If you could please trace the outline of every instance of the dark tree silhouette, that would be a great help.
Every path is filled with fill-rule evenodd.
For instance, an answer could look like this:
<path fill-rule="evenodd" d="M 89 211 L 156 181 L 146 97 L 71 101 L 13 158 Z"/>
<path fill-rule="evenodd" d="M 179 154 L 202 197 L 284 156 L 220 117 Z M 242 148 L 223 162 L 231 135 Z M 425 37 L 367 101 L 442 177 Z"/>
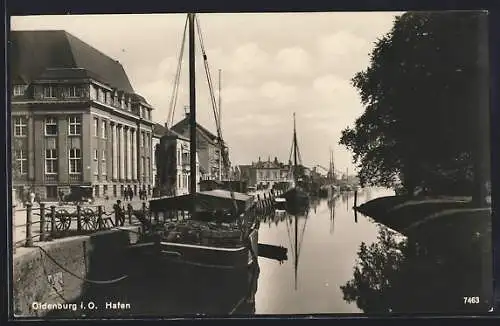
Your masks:
<path fill-rule="evenodd" d="M 378 40 L 370 56 L 371 64 L 366 70 L 356 74 L 352 82 L 359 92 L 365 111 L 356 121 L 354 127 L 343 130 L 340 142 L 353 152 L 353 158 L 360 168 L 359 177 L 362 184 L 393 186 L 400 179 L 407 193 L 413 194 L 417 186 L 434 193 L 450 194 L 454 191 L 484 198 L 484 184 L 488 177 L 489 165 L 488 97 L 487 48 L 487 35 L 484 23 L 485 14 L 477 12 L 423 13 L 405 13 L 396 19 L 392 31 Z"/>

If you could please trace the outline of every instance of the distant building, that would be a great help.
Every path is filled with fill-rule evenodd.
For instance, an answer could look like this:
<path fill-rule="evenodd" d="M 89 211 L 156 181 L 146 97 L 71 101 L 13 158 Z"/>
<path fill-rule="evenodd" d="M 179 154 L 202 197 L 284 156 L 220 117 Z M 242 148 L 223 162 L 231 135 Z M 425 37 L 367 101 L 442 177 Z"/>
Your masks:
<path fill-rule="evenodd" d="M 152 191 L 153 177 L 151 160 L 152 148 L 152 134 L 151 107 L 144 98 L 135 93 L 121 64 L 74 36 L 62 30 L 50 31 L 12 31 L 10 35 L 10 58 L 9 62 L 12 79 L 12 138 L 13 184 L 19 197 L 28 190 L 38 193 L 42 199 L 56 199 L 60 191 L 66 194 L 75 186 L 92 186 L 95 197 L 109 196 L 114 198 L 122 195 L 124 187 L 131 186 L 136 193 L 140 187 Z"/>
<path fill-rule="evenodd" d="M 190 140 L 186 137 L 175 132 L 159 124 L 155 124 L 154 128 L 155 158 L 155 187 L 159 189 L 162 195 L 179 195 L 188 194 L 190 189 L 190 180 L 191 176 L 190 167 Z M 196 173 L 197 187 L 197 191 L 199 191 L 199 181 L 201 177 L 199 160 L 197 155 Z"/>
<path fill-rule="evenodd" d="M 205 180 L 221 180 L 227 177 L 223 170 L 223 166 L 222 155 L 218 137 L 199 124 L 197 124 L 197 149 L 200 166 L 201 178 Z M 170 128 L 171 130 L 189 139 L 190 135 L 189 122 L 189 114 L 187 111 L 185 118 Z M 225 148 L 226 152 L 227 148 Z"/>
<path fill-rule="evenodd" d="M 290 165 L 286 165 L 278 161 L 277 156 L 272 162 L 270 158 L 266 161 L 262 161 L 260 157 L 258 161 L 254 162 L 250 165 L 240 165 L 239 167 L 240 175 L 241 179 L 247 181 L 249 185 L 253 186 L 261 183 L 280 182 L 289 180 L 290 175 L 289 173 L 290 169 Z"/>

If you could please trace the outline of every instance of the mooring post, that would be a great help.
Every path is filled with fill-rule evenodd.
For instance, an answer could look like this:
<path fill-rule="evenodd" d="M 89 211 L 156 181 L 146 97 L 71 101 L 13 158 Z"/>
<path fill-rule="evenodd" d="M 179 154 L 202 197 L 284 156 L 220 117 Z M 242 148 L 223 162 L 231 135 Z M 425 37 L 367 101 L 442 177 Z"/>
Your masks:
<path fill-rule="evenodd" d="M 55 236 L 56 232 L 55 215 L 56 217 L 56 207 L 57 206 L 53 205 L 51 207 L 51 240 L 53 240 Z"/>
<path fill-rule="evenodd" d="M 45 241 L 45 218 L 46 220 L 45 213 L 45 203 L 40 203 L 40 235 L 39 237 L 40 241 Z"/>
<path fill-rule="evenodd" d="M 82 227 L 81 222 L 81 206 L 79 205 L 76 206 L 77 222 L 77 231 L 80 232 L 81 232 Z"/>
<path fill-rule="evenodd" d="M 32 230 L 32 203 L 28 203 L 26 207 L 26 240 L 25 245 L 26 247 L 30 247 L 33 245 Z"/>
<path fill-rule="evenodd" d="M 358 194 L 357 190 L 355 190 L 354 195 L 354 208 L 358 207 L 357 206 L 357 194 Z"/>
<path fill-rule="evenodd" d="M 16 205 L 14 201 L 13 200 L 12 207 L 12 239 L 13 253 L 16 253 L 16 241 L 17 237 L 16 234 L 17 228 L 15 227 L 16 215 Z"/>

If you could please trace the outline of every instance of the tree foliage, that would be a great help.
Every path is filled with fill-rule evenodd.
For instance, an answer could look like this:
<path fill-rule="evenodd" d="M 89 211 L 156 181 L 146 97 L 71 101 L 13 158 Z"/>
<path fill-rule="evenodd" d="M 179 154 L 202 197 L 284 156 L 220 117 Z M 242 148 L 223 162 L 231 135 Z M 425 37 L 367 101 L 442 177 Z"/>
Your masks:
<path fill-rule="evenodd" d="M 411 12 L 397 17 L 391 31 L 377 41 L 370 57 L 370 64 L 367 69 L 356 74 L 351 82 L 358 91 L 365 111 L 356 121 L 354 127 L 343 130 L 340 143 L 353 152 L 353 159 L 360 169 L 359 176 L 362 184 L 392 186 L 399 180 L 410 194 L 418 186 L 433 192 L 449 192 L 453 189 L 463 193 L 471 190 L 473 176 L 472 165 L 474 150 L 478 147 L 479 109 L 487 109 L 481 106 L 480 96 L 485 93 L 478 87 L 477 79 L 484 78 L 478 59 L 478 50 L 481 46 L 478 28 L 482 13 L 469 12 L 433 13 Z"/>

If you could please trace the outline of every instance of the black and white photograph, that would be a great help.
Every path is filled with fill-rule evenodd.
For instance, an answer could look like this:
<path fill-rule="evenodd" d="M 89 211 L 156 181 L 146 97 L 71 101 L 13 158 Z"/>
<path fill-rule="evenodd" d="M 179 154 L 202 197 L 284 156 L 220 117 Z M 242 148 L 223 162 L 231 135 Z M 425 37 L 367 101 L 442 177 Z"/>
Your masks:
<path fill-rule="evenodd" d="M 491 223 L 490 85 L 488 11 L 366 12 L 194 13 L 49 15 L 12 16 L 7 40 L 11 121 L 9 159 L 12 166 L 12 312 L 15 318 L 68 319 L 296 315 L 480 314 L 494 311 Z"/>

